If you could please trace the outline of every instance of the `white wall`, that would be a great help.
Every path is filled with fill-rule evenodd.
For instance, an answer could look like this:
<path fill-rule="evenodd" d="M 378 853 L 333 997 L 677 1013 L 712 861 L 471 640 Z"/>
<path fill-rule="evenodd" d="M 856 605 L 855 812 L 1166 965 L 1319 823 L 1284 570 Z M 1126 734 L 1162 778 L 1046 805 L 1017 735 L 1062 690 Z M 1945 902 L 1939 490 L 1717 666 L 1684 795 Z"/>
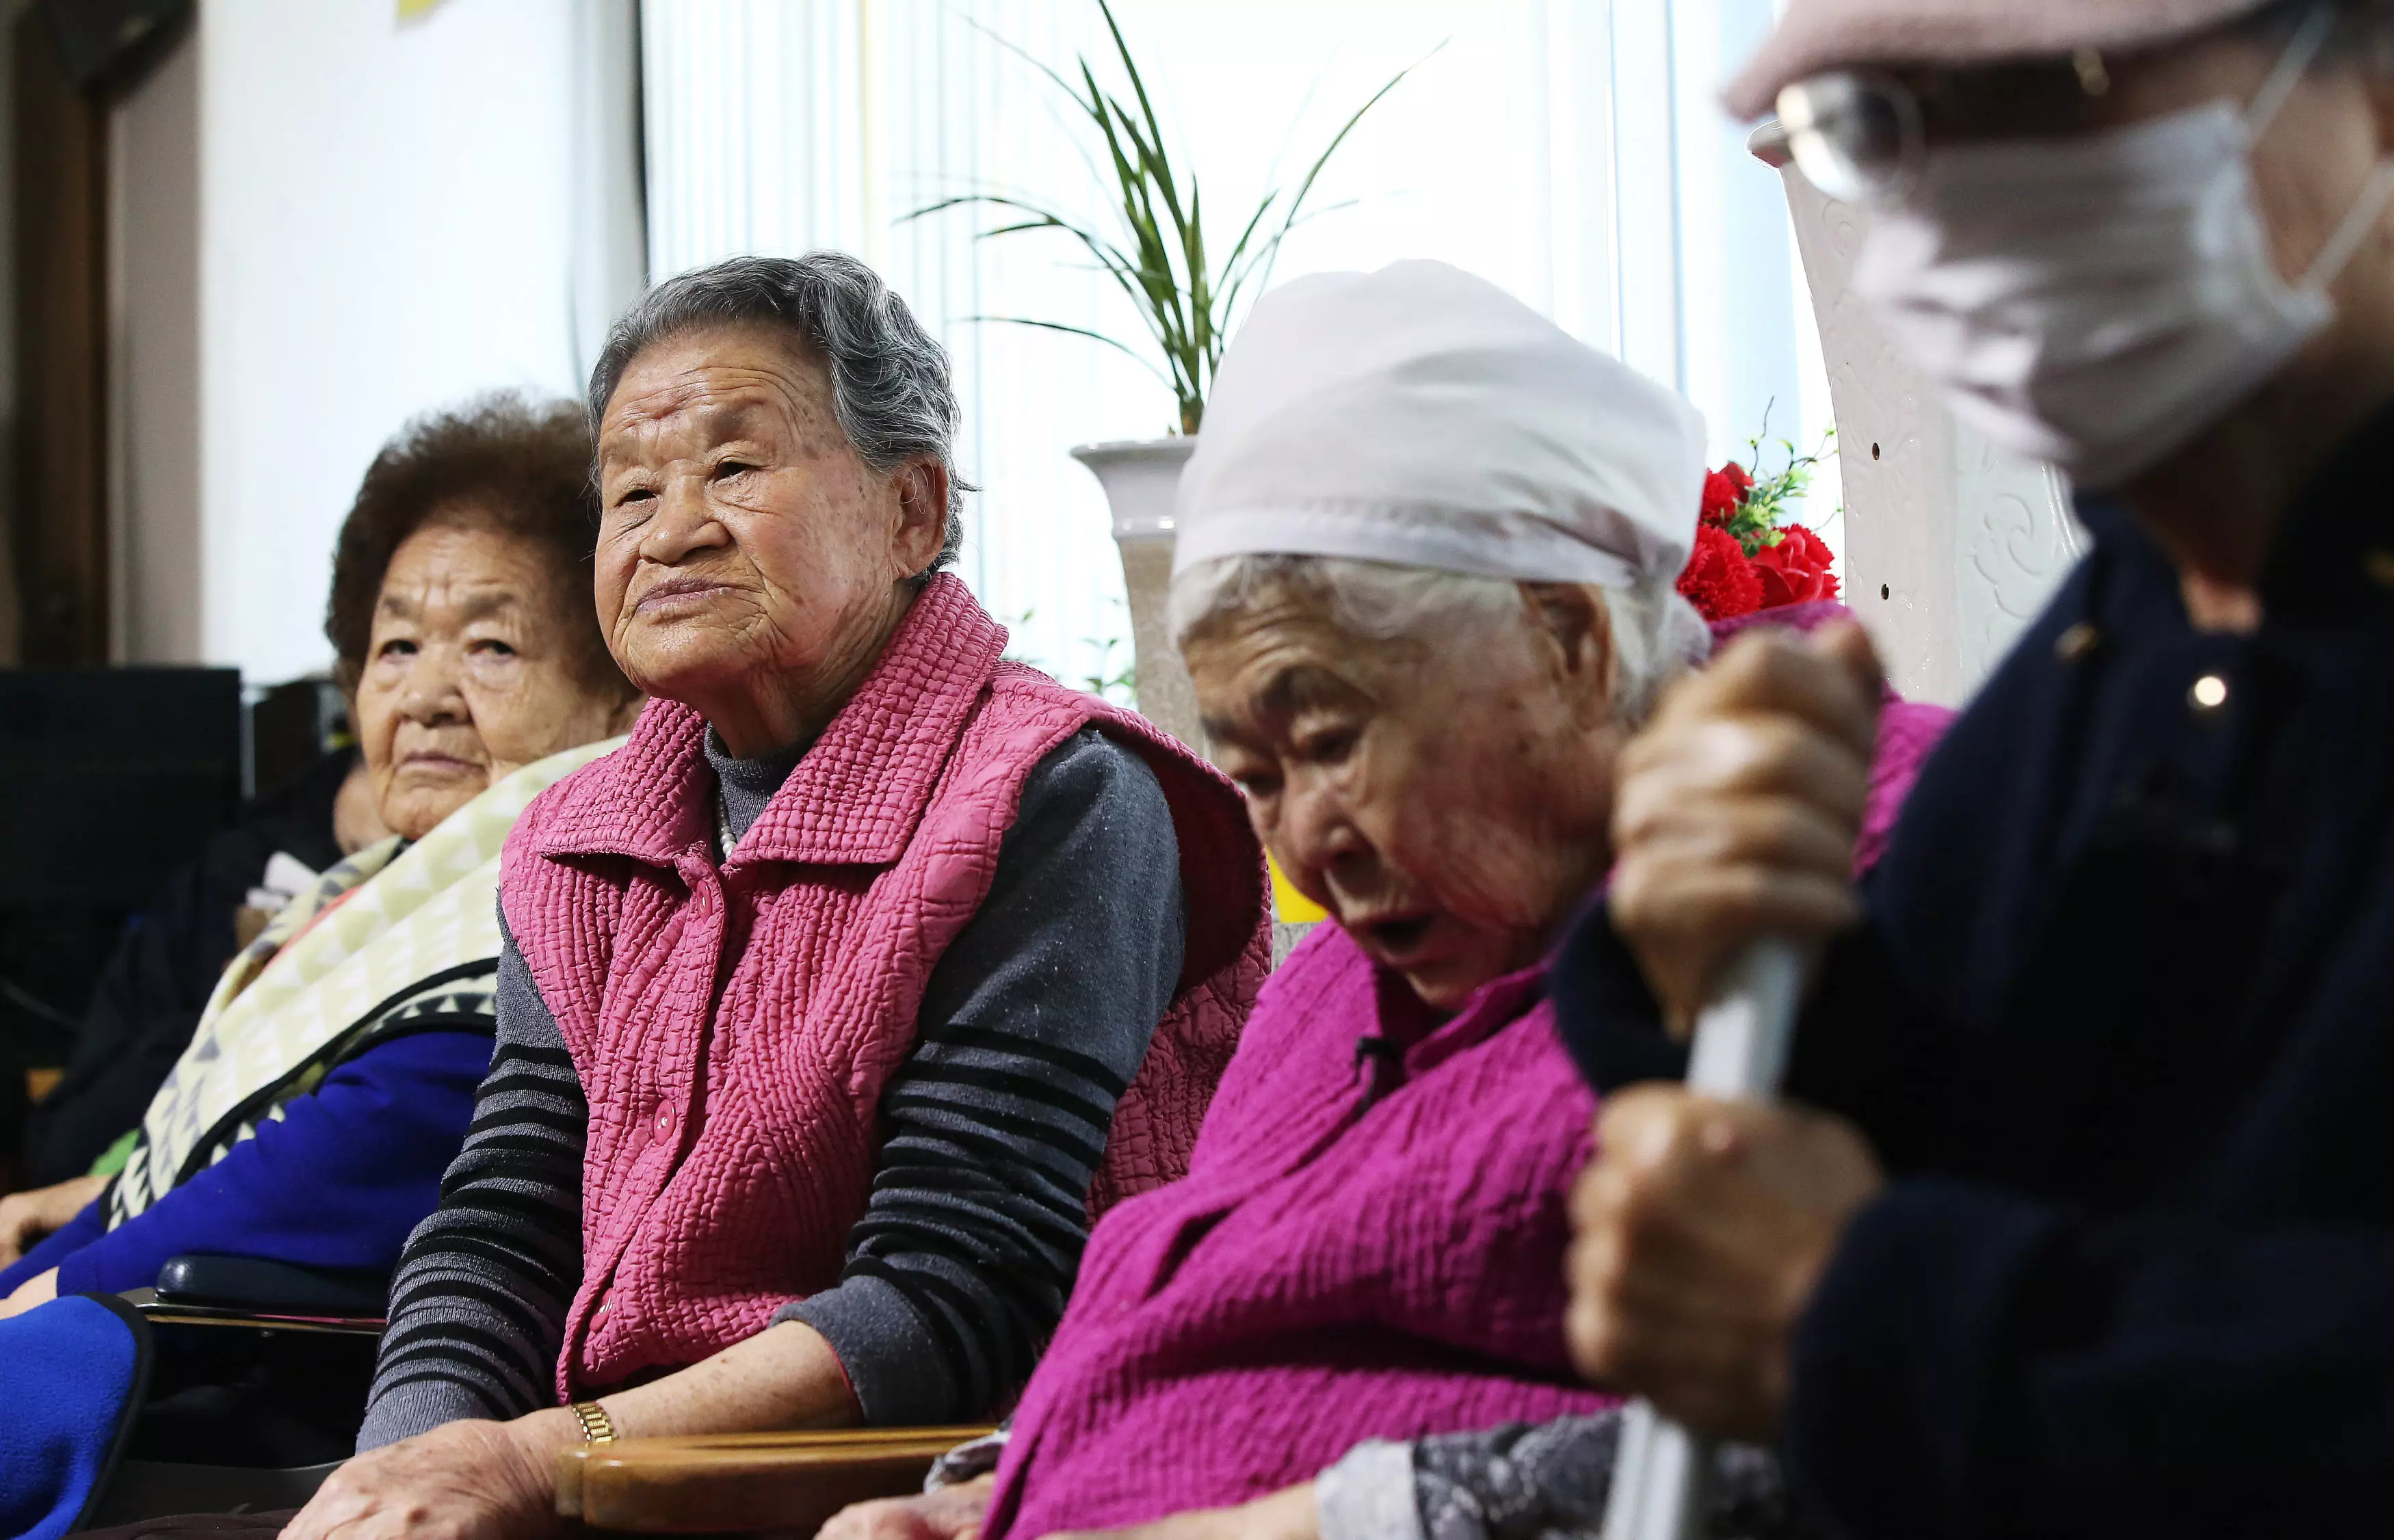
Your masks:
<path fill-rule="evenodd" d="M 113 127 L 114 412 L 117 656 L 133 661 L 232 663 L 259 683 L 315 670 L 330 660 L 320 630 L 333 543 L 362 472 L 381 444 L 411 415 L 497 387 L 576 395 L 605 323 L 642 281 L 632 0 L 454 0 L 405 23 L 392 0 L 204 0 L 193 33 L 117 112 Z"/>
<path fill-rule="evenodd" d="M 410 415 L 493 386 L 572 393 L 578 376 L 570 291 L 572 60 L 570 0 L 456 0 L 402 25 L 390 0 L 208 0 L 200 16 L 202 520 L 200 645 L 206 661 L 239 664 L 254 679 L 290 677 L 328 661 L 319 628 L 333 540 L 362 472 L 384 440 Z"/>

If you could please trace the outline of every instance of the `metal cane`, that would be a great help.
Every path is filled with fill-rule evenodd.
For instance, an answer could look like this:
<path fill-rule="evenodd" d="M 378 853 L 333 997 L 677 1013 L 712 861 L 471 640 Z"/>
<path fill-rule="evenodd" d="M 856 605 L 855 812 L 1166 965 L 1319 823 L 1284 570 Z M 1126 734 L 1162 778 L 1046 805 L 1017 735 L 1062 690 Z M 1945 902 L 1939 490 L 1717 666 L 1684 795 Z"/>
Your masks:
<path fill-rule="evenodd" d="M 1730 967 L 1717 999 L 1699 1015 L 1687 1084 L 1691 1092 L 1721 1099 L 1751 1100 L 1769 1098 L 1782 1079 L 1801 984 L 1801 960 L 1795 946 L 1770 941 L 1755 945 Z M 1640 1399 L 1626 1408 L 1601 1540 L 1702 1540 L 1712 1449 Z"/>

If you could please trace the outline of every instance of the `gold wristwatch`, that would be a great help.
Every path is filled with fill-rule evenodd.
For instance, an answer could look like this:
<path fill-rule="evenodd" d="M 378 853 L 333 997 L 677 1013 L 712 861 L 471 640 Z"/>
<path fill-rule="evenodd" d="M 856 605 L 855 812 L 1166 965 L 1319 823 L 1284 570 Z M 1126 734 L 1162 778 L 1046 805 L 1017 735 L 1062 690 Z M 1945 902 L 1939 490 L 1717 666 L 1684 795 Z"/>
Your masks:
<path fill-rule="evenodd" d="M 569 1409 L 579 1422 L 587 1443 L 606 1443 L 615 1441 L 617 1435 L 610 1418 L 600 1404 L 594 1401 L 570 1403 Z"/>

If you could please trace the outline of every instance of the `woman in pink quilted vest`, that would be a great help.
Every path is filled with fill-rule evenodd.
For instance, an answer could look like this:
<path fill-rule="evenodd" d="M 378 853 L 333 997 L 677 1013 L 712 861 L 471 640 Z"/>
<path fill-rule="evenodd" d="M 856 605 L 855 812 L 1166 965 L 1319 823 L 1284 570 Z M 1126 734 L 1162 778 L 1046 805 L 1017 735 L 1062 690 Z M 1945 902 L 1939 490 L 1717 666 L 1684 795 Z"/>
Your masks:
<path fill-rule="evenodd" d="M 1019 1408 L 993 1476 L 841 1515 L 824 1540 L 1033 1540 L 1060 1532 L 1135 1527 L 1180 1540 L 1417 1540 L 1474 1533 L 1440 1508 L 1531 1520 L 1517 1535 L 1590 1520 L 1504 1491 L 1526 1424 L 1534 1448 L 1586 1455 L 1600 1501 L 1615 1402 L 1572 1374 L 1563 1334 L 1567 1194 L 1590 1149 L 1593 1100 L 1556 1038 L 1543 960 L 1560 925 L 1607 871 L 1614 760 L 1664 684 L 1711 649 L 1707 628 L 1675 588 L 1696 530 L 1706 445 L 1694 410 L 1479 280 L 1432 262 L 1297 280 L 1261 301 L 1230 349 L 1179 494 L 1172 614 L 1219 763 L 1246 788 L 1253 821 L 1292 881 L 1332 914 L 1269 983 L 1207 1119 L 1186 1180 L 1115 1209 L 1092 1235 L 1078 1290 Z M 1880 735 L 1867 862 L 1944 713 L 1891 705 Z M 1817 604 L 1770 618 L 1799 625 L 1843 613 Z"/>
<path fill-rule="evenodd" d="M 836 253 L 734 259 L 652 289 L 614 328 L 590 388 L 603 516 L 593 572 L 598 611 L 614 659 L 651 701 L 626 746 L 559 783 L 527 809 L 506 848 L 497 1050 L 465 1147 L 401 1262 L 359 1455 L 294 1520 L 293 1535 L 523 1534 L 550 1525 L 557 1451 L 585 1439 L 862 1423 L 941 1423 L 987 1415 L 1018 1393 L 1072 1288 L 1090 1214 L 1179 1176 L 1269 957 L 1262 854 L 1231 783 L 1140 719 L 1001 658 L 1006 636 L 950 573 L 962 533 L 950 446 L 957 417 L 943 352 L 869 269 Z"/>

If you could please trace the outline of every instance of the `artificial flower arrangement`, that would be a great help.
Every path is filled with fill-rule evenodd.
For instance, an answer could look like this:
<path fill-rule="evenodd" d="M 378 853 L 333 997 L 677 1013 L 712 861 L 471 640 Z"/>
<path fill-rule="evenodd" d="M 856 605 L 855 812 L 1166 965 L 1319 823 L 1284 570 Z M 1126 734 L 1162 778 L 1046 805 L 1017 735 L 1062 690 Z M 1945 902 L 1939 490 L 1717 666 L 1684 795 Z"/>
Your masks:
<path fill-rule="evenodd" d="M 1838 599 L 1840 590 L 1829 547 L 1809 526 L 1780 521 L 1809 490 L 1821 454 L 1800 456 L 1782 441 L 1790 457 L 1783 470 L 1758 482 L 1748 467 L 1733 460 L 1707 475 L 1693 551 L 1677 582 L 1677 589 L 1707 621 L 1724 620 L 1779 606 Z M 1750 440 L 1750 464 L 1761 465 L 1763 440 Z"/>

